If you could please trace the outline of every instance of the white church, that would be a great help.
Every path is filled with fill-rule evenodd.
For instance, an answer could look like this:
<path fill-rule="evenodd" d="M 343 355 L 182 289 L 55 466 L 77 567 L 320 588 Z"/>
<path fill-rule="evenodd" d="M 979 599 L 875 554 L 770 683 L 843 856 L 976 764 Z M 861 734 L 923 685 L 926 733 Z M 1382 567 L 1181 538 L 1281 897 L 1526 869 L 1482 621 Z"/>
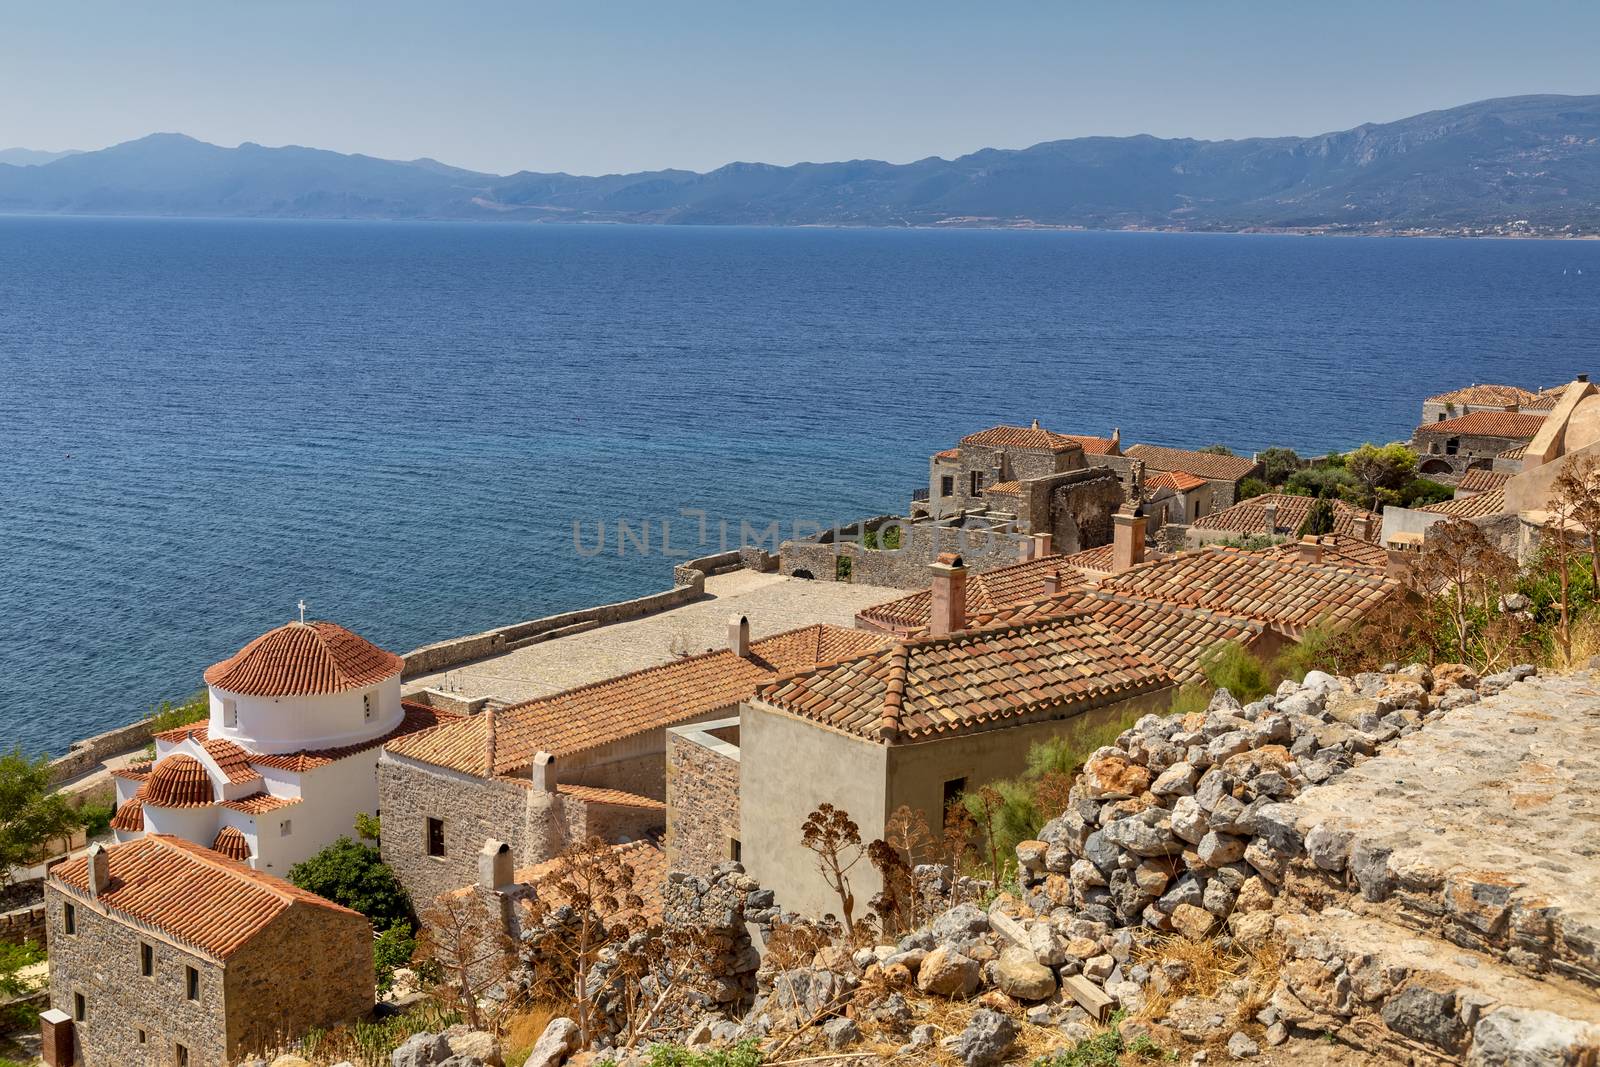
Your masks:
<path fill-rule="evenodd" d="M 378 812 L 376 764 L 383 743 L 452 718 L 448 713 L 401 699 L 402 658 L 331 622 L 295 621 L 270 631 L 203 673 L 209 689 L 209 719 L 156 735 L 154 763 L 116 772 L 118 809 L 111 824 L 120 843 L 152 832 L 179 836 L 279 876 L 343 835 L 352 835 L 356 814 Z"/>

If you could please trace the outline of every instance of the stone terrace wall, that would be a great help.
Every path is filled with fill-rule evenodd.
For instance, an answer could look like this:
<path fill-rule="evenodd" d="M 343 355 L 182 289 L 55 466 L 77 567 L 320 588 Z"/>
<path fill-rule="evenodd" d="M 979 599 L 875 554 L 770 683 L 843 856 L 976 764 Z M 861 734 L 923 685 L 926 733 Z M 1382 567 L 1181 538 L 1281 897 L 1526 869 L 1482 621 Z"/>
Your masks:
<path fill-rule="evenodd" d="M 665 845 L 669 869 L 706 877 L 728 857 L 728 843 L 740 835 L 738 747 L 705 733 L 706 727 L 729 726 L 737 730 L 737 718 L 699 727 L 680 727 L 667 731 L 667 790 L 668 820 Z"/>
<path fill-rule="evenodd" d="M 46 945 L 48 935 L 44 904 L 42 902 L 31 906 L 15 909 L 0 916 L 0 943 L 16 944 L 31 941 L 39 945 Z"/>
<path fill-rule="evenodd" d="M 841 540 L 835 543 L 830 533 L 817 539 L 783 542 L 780 552 L 780 570 L 791 577 L 802 571 L 819 580 L 836 580 L 836 561 L 840 556 L 851 559 L 850 582 L 905 589 L 925 588 L 929 582 L 927 567 L 943 552 L 960 552 L 970 572 L 978 572 L 1017 563 L 1029 538 L 1017 534 L 976 528 L 963 537 L 962 530 L 950 524 L 954 519 L 909 521 L 902 520 L 902 546 L 897 550 L 871 550 L 854 541 Z M 877 528 L 886 516 L 867 521 L 867 528 Z M 969 520 L 978 523 L 985 521 L 981 515 Z"/>
<path fill-rule="evenodd" d="M 153 719 L 148 718 L 73 743 L 68 753 L 52 761 L 50 766 L 53 783 L 58 784 L 94 770 L 106 759 L 143 747 L 152 741 Z"/>

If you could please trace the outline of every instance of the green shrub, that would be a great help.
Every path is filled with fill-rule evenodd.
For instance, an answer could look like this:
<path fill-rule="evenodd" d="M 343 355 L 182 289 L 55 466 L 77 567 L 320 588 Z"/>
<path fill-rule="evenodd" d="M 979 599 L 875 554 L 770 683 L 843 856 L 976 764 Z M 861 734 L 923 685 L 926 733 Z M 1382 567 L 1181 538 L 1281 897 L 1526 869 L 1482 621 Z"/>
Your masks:
<path fill-rule="evenodd" d="M 1453 487 L 1422 477 L 1418 477 L 1413 479 L 1400 489 L 1397 502 L 1401 507 L 1414 508 L 1448 500 L 1454 497 Z"/>
<path fill-rule="evenodd" d="M 392 986 L 395 971 L 409 965 L 416 949 L 415 933 L 408 922 L 402 922 L 391 926 L 382 932 L 374 941 L 374 965 L 378 993 L 387 992 Z"/>
<path fill-rule="evenodd" d="M 80 824 L 79 816 L 63 794 L 54 791 L 48 756 L 27 757 L 19 745 L 0 757 L 0 886 L 8 883 L 15 869 L 35 862 L 47 855 L 50 843 L 69 836 Z"/>
<path fill-rule="evenodd" d="M 1280 447 L 1270 447 L 1257 454 L 1257 459 L 1262 462 L 1266 483 L 1272 485 L 1281 485 L 1301 468 L 1301 462 L 1296 452 L 1291 449 Z M 1246 498 L 1250 495 L 1243 492 L 1241 484 L 1240 498 Z"/>
<path fill-rule="evenodd" d="M 1258 478 L 1248 477 L 1240 481 L 1236 495 L 1239 501 L 1247 500 L 1271 492 L 1272 486 L 1268 483 Z"/>
<path fill-rule="evenodd" d="M 1232 695 L 1242 703 L 1249 703 L 1267 694 L 1273 687 L 1268 668 L 1261 660 L 1238 642 L 1222 642 L 1200 658 L 1200 667 L 1211 689 L 1227 688 Z"/>
<path fill-rule="evenodd" d="M 1308 535 L 1319 536 L 1334 533 L 1336 517 L 1333 502 L 1319 497 L 1308 509 L 1306 517 L 1297 531 L 1297 536 L 1303 537 Z"/>
<path fill-rule="evenodd" d="M 181 703 L 164 701 L 151 712 L 153 734 L 184 726 L 207 719 L 209 715 L 209 696 L 207 691 L 202 690 Z"/>
<path fill-rule="evenodd" d="M 87 836 L 91 839 L 110 833 L 110 822 L 115 813 L 115 808 L 109 805 L 86 803 L 77 808 L 77 816 Z"/>
<path fill-rule="evenodd" d="M 359 912 L 368 918 L 377 930 L 386 931 L 398 924 L 404 924 L 408 931 L 415 928 L 409 899 L 391 868 L 382 862 L 378 850 L 347 837 L 340 837 L 337 841 L 289 870 L 289 880 L 298 886 Z"/>

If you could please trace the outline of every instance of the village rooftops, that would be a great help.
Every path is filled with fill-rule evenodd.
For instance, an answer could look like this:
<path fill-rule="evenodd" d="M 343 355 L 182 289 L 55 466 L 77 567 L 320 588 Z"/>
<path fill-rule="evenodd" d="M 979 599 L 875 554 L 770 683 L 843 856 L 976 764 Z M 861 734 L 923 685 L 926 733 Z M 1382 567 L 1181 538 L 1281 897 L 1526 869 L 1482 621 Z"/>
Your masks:
<path fill-rule="evenodd" d="M 1315 541 L 1324 563 L 1384 570 L 1389 563 L 1387 550 L 1380 544 L 1336 533 L 1321 535 Z M 1300 557 L 1305 550 L 1305 541 L 1288 541 L 1260 550 L 1262 554 L 1291 559 Z"/>
<path fill-rule="evenodd" d="M 988 571 L 968 575 L 965 586 L 965 617 L 972 618 L 1039 595 L 1046 580 L 1058 576 L 1062 585 L 1081 585 L 1081 575 L 1060 556 L 1045 556 Z M 926 629 L 932 617 L 932 590 L 925 589 L 901 598 L 863 610 L 857 616 L 858 623 L 869 628 L 904 635 L 920 632 Z"/>
<path fill-rule="evenodd" d="M 1061 452 L 1083 448 L 1081 442 L 1070 435 L 1061 434 L 1040 428 L 1036 420 L 1031 426 L 1026 427 L 1002 424 L 961 438 L 960 445 L 969 446 L 1008 448 L 1053 452 Z"/>
<path fill-rule="evenodd" d="M 208 668 L 203 674 L 208 686 L 239 695 L 272 697 L 328 694 L 366 687 L 402 673 L 404 659 L 331 622 L 295 622 L 274 629 L 249 642 L 235 655 Z"/>
<path fill-rule="evenodd" d="M 1274 530 L 1297 531 L 1305 521 L 1316 498 L 1286 493 L 1267 493 L 1246 499 L 1227 508 L 1198 518 L 1192 524 L 1193 529 L 1243 535 L 1266 535 L 1267 506 L 1275 507 Z M 1349 537 L 1355 537 L 1358 523 L 1365 518 L 1369 540 L 1377 537 L 1381 522 L 1377 515 L 1338 500 L 1332 500 L 1334 515 L 1334 533 Z"/>
<path fill-rule="evenodd" d="M 1545 414 L 1504 411 L 1474 411 L 1451 419 L 1419 425 L 1414 432 L 1416 436 L 1470 436 L 1496 438 L 1508 440 L 1530 440 L 1537 434 L 1546 418 Z"/>
<path fill-rule="evenodd" d="M 395 729 L 381 736 L 348 745 L 275 754 L 244 753 L 250 767 L 266 767 L 298 773 L 304 773 L 418 732 L 428 730 L 459 718 L 453 712 L 410 701 L 403 701 L 403 719 Z M 193 738 L 211 753 L 207 722 L 202 721 L 158 733 L 154 737 L 163 743 L 174 744 Z"/>
<path fill-rule="evenodd" d="M 1146 477 L 1143 484 L 1147 491 L 1169 489 L 1175 492 L 1187 492 L 1207 484 L 1207 479 L 1186 471 L 1179 470 L 1175 471 L 1159 471 Z"/>
<path fill-rule="evenodd" d="M 1128 457 L 1141 460 L 1150 471 L 1181 471 L 1209 480 L 1236 482 L 1258 471 L 1259 465 L 1254 458 L 1139 444 L 1128 447 L 1125 453 Z"/>
<path fill-rule="evenodd" d="M 1153 600 L 1216 611 L 1262 622 L 1296 639 L 1313 627 L 1324 626 L 1337 630 L 1354 623 L 1400 592 L 1400 583 L 1370 569 L 1311 562 L 1214 546 L 1145 563 L 1101 579 L 1099 589 L 1143 600 Z"/>
<path fill-rule="evenodd" d="M 1511 408 L 1522 406 L 1537 399 L 1534 393 L 1516 386 L 1500 384 L 1476 384 L 1426 398 L 1426 403 L 1465 406 L 1500 406 Z"/>
<path fill-rule="evenodd" d="M 517 772 L 528 766 L 539 751 L 563 758 L 642 733 L 701 717 L 736 704 L 782 673 L 842 659 L 884 645 L 884 636 L 820 623 L 749 643 L 748 657 L 723 648 L 607 679 L 550 696 L 473 716 L 395 741 L 386 747 L 391 755 L 481 777 Z M 487 755 L 494 751 L 492 770 Z"/>
<path fill-rule="evenodd" d="M 1464 473 L 1456 486 L 1458 493 L 1479 493 L 1501 488 L 1512 476 L 1511 472 L 1474 468 Z"/>
<path fill-rule="evenodd" d="M 907 639 L 839 663 L 781 678 L 762 689 L 758 697 L 773 708 L 882 744 L 910 743 L 1001 728 L 1021 722 L 1061 718 L 1171 687 L 1174 682 L 1161 667 L 1087 612 L 1020 624 L 965 630 L 941 637 Z"/>
<path fill-rule="evenodd" d="M 355 916 L 354 912 L 202 846 L 168 835 L 150 835 L 105 848 L 104 855 L 110 880 L 96 892 L 90 887 L 90 855 L 68 860 L 50 869 L 50 882 L 69 894 L 136 924 L 150 927 L 178 943 L 223 962 L 291 908 L 318 908 Z"/>
<path fill-rule="evenodd" d="M 1506 511 L 1505 496 L 1503 488 L 1490 490 L 1429 505 L 1415 509 L 1430 514 L 1444 515 L 1451 518 L 1468 519 L 1486 517 L 1500 514 Z"/>

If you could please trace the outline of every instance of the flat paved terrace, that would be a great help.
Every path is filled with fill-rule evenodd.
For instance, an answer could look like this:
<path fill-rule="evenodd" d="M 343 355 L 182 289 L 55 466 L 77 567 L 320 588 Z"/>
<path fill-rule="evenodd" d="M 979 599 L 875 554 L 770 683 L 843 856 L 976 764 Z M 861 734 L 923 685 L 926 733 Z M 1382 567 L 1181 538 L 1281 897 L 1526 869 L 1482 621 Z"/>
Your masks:
<path fill-rule="evenodd" d="M 672 660 L 679 655 L 726 647 L 728 616 L 740 613 L 748 617 L 755 640 L 816 622 L 851 627 L 859 610 L 908 595 L 907 590 L 867 585 L 807 580 L 743 570 L 706 579 L 707 598 L 664 612 L 555 639 L 406 681 L 406 692 L 431 687 L 471 697 L 486 696 L 509 702 L 520 702 Z"/>

